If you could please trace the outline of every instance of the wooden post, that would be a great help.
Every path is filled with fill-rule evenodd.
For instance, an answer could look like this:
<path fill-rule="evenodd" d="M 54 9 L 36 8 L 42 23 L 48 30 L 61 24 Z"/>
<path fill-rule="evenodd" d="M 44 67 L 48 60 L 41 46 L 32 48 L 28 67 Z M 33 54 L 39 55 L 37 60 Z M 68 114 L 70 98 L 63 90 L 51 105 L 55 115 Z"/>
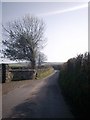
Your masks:
<path fill-rule="evenodd" d="M 6 64 L 2 64 L 2 83 L 5 83 L 6 79 Z"/>

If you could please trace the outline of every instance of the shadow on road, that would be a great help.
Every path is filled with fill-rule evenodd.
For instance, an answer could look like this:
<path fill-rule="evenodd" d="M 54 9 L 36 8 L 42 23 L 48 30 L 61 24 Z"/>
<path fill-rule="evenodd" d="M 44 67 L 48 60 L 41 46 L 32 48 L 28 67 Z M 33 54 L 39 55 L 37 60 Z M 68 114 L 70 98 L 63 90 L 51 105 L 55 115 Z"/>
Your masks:
<path fill-rule="evenodd" d="M 24 102 L 25 103 L 20 104 L 14 108 L 12 113 L 10 117 L 11 118 L 28 118 L 32 117 L 33 113 L 34 115 L 34 110 L 36 105 L 37 104 L 32 101 L 28 100 Z"/>
<path fill-rule="evenodd" d="M 56 73 L 47 79 L 42 82 L 37 86 L 36 87 L 32 92 L 28 98 L 22 103 L 16 106 L 12 109 L 12 112 L 10 116 L 8 117 L 11 118 L 73 118 L 73 115 L 72 115 L 64 101 L 60 91 L 59 91 L 57 82 L 58 78 L 58 72 L 56 72 Z"/>

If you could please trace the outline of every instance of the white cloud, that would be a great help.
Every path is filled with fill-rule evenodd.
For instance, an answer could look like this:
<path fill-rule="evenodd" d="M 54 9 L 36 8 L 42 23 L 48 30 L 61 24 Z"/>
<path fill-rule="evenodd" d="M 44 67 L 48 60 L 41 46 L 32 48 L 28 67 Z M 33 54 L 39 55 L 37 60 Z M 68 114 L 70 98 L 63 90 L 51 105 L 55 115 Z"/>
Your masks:
<path fill-rule="evenodd" d="M 59 14 L 68 12 L 75 11 L 81 9 L 89 7 L 88 6 L 88 4 L 82 4 L 84 5 L 76 6 L 74 7 L 61 10 L 50 12 L 40 14 L 37 16 L 47 16 Z"/>

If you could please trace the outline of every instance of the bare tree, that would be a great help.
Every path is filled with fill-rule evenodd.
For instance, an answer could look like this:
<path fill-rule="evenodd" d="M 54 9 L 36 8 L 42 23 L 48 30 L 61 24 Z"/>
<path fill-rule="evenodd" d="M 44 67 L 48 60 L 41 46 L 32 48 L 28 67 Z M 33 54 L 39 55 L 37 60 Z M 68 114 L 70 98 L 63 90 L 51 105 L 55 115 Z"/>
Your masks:
<path fill-rule="evenodd" d="M 31 63 L 32 70 L 33 69 L 35 69 L 36 62 L 36 58 L 38 51 L 43 48 L 45 44 L 45 40 L 44 35 L 45 25 L 43 21 L 43 20 L 37 18 L 37 17 L 27 15 L 21 19 L 16 20 L 12 22 L 8 22 L 6 27 L 3 26 L 4 33 L 6 33 L 7 37 L 6 36 L 4 40 L 3 41 L 3 46 L 4 44 L 3 50 L 3 54 L 8 58 L 11 60 L 23 60 L 30 61 Z"/>

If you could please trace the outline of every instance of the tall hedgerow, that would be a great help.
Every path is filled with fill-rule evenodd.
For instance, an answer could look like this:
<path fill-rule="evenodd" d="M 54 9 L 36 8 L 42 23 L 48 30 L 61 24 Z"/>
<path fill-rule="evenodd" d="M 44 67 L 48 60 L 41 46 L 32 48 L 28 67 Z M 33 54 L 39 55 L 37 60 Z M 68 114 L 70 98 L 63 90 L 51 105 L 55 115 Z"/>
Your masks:
<path fill-rule="evenodd" d="M 63 95 L 65 95 L 65 98 L 71 106 L 74 114 L 76 115 L 74 116 L 81 117 L 85 117 L 90 114 L 88 114 L 88 109 L 90 106 L 89 99 L 90 101 L 90 84 L 89 80 L 90 76 L 90 53 L 86 52 L 88 53 L 78 55 L 76 58 L 72 58 L 70 59 L 65 63 L 61 66 L 60 76 L 59 81 L 59 83 L 61 87 Z"/>

